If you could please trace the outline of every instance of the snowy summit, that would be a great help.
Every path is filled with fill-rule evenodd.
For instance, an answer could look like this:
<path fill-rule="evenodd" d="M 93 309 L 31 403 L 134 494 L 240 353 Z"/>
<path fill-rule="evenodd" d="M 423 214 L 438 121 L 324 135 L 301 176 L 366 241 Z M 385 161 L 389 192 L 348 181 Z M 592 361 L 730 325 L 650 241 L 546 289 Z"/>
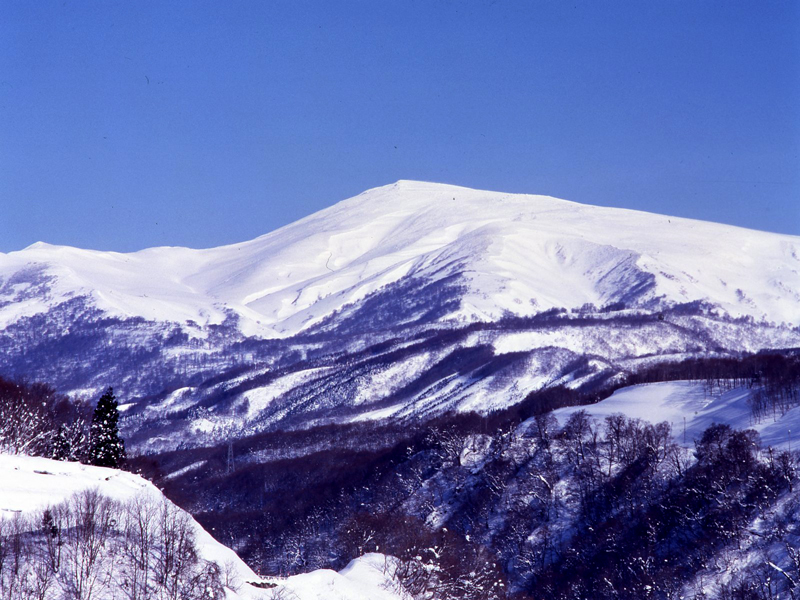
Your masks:
<path fill-rule="evenodd" d="M 391 185 L 375 188 L 252 241 L 206 250 L 166 247 L 125 254 L 84 250 L 40 243 L 0 257 L 1 296 L 0 325 L 40 312 L 71 297 L 88 295 L 95 306 L 114 315 L 172 322 L 220 323 L 228 310 L 239 316 L 244 333 L 270 337 L 291 335 L 316 324 L 336 311 L 404 278 L 439 280 L 459 276 L 467 286 L 459 306 L 449 317 L 466 320 L 493 320 L 504 314 L 529 315 L 554 307 L 573 308 L 589 303 L 599 306 L 622 302 L 631 307 L 704 300 L 735 316 L 746 315 L 779 323 L 800 325 L 800 238 L 629 210 L 589 206 L 550 197 L 489 192 L 441 184 L 401 181 Z M 32 291 L 47 282 L 47 298 Z"/>

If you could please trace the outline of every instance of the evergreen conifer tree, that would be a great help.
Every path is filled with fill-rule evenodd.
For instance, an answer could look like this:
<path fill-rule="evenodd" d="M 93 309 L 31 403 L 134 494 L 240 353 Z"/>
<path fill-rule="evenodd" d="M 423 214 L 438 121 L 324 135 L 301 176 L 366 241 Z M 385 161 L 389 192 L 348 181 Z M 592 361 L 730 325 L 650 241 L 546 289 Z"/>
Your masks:
<path fill-rule="evenodd" d="M 118 405 L 111 386 L 102 396 L 98 402 L 93 415 L 90 430 L 89 462 L 94 465 L 117 468 L 125 458 L 125 451 L 124 442 L 119 435 L 118 424 Z"/>
<path fill-rule="evenodd" d="M 66 426 L 62 423 L 58 427 L 55 437 L 53 441 L 52 458 L 58 460 L 68 460 L 72 453 L 72 449 L 68 439 Z"/>

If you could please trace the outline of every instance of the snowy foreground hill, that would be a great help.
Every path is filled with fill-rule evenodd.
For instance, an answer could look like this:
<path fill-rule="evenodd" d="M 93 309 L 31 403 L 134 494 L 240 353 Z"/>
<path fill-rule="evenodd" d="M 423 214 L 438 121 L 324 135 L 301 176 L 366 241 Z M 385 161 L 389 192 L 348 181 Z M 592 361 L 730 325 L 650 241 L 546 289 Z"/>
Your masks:
<path fill-rule="evenodd" d="M 213 249 L 157 248 L 124 254 L 38 244 L 0 257 L 0 372 L 45 381 L 66 392 L 91 398 L 111 384 L 126 404 L 124 430 L 132 447 L 154 450 L 201 444 L 271 430 L 373 419 L 401 422 L 461 411 L 489 412 L 519 402 L 530 392 L 559 383 L 577 387 L 600 386 L 650 362 L 800 346 L 800 238 L 634 211 L 587 206 L 549 197 L 495 193 L 437 184 L 403 181 L 358 195 L 255 240 Z"/>
<path fill-rule="evenodd" d="M 0 590 L 4 598 L 69 598 L 69 574 L 73 556 L 83 560 L 79 579 L 84 586 L 82 597 L 92 598 L 149 597 L 147 591 L 136 597 L 131 584 L 135 578 L 125 564 L 125 548 L 116 538 L 126 534 L 107 535 L 97 540 L 102 548 L 94 566 L 90 564 L 91 551 L 72 544 L 70 535 L 65 531 L 61 547 L 61 569 L 48 581 L 40 571 L 30 572 L 26 581 L 45 595 L 39 596 L 30 588 L 15 589 L 9 572 L 13 567 L 13 534 L 20 530 L 24 533 L 42 529 L 41 515 L 46 508 L 57 514 L 57 506 L 81 501 L 80 493 L 95 491 L 122 507 L 113 509 L 114 529 L 124 529 L 123 523 L 133 508 L 150 507 L 153 511 L 152 528 L 166 507 L 166 516 L 175 522 L 185 519 L 195 543 L 200 559 L 213 562 L 220 568 L 225 597 L 229 600 L 268 600 L 272 598 L 290 598 L 297 600 L 399 600 L 403 598 L 390 576 L 392 560 L 381 555 L 371 554 L 355 560 L 340 573 L 328 570 L 321 570 L 283 579 L 260 578 L 231 550 L 218 542 L 190 516 L 176 507 L 151 483 L 136 475 L 111 469 L 21 455 L 0 454 L 0 546 L 6 569 L 0 562 Z M 149 545 L 151 570 L 155 572 L 163 554 L 155 534 Z M 33 544 L 23 549 L 24 558 L 31 559 L 35 552 Z M 14 520 L 20 517 L 33 519 L 19 527 Z M 208 596 L 198 594 L 198 598 L 222 598 L 210 592 Z M 87 546 L 91 534 L 84 532 Z M 108 558 L 103 555 L 105 550 L 114 555 Z M 180 598 L 195 597 L 182 592 Z M 116 542 L 121 547 L 111 551 Z M 185 544 L 179 551 L 186 553 Z"/>

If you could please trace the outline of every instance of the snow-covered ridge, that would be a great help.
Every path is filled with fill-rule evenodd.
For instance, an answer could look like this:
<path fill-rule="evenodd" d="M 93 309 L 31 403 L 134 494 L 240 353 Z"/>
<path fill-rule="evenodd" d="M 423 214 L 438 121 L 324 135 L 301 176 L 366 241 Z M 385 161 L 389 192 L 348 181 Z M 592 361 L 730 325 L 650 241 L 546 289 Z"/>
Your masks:
<path fill-rule="evenodd" d="M 203 325 L 222 322 L 231 311 L 239 316 L 243 334 L 269 337 L 290 335 L 319 322 L 336 311 L 404 278 L 432 281 L 458 275 L 466 283 L 459 309 L 449 316 L 469 320 L 490 320 L 505 314 L 530 315 L 550 308 L 621 302 L 633 306 L 662 301 L 677 303 L 704 300 L 731 314 L 800 326 L 800 238 L 648 213 L 583 205 L 550 197 L 498 193 L 430 183 L 403 181 L 373 189 L 249 242 L 205 250 L 165 247 L 130 253 L 102 252 L 36 243 L 24 250 L 0 255 L 0 329 L 21 317 L 39 313 L 72 297 L 87 296 L 100 309 L 116 316 L 137 316 L 152 320 Z"/>

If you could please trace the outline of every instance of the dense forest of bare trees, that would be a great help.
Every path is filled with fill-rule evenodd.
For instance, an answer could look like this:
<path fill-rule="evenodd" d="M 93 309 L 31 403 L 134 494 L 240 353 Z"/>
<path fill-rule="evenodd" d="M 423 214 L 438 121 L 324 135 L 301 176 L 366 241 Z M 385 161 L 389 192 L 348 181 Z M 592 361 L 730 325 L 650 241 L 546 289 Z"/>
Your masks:
<path fill-rule="evenodd" d="M 698 578 L 712 577 L 721 555 L 728 558 L 731 575 L 718 597 L 759 599 L 795 588 L 790 581 L 800 581 L 799 563 L 785 560 L 788 550 L 800 543 L 797 515 L 797 455 L 761 446 L 757 433 L 715 424 L 690 449 L 676 444 L 668 424 L 651 424 L 615 415 L 598 423 L 580 411 L 560 426 L 549 413 L 555 408 L 595 403 L 625 384 L 669 380 L 697 380 L 713 395 L 740 386 L 756 394 L 797 388 L 798 358 L 791 354 L 708 359 L 656 366 L 607 388 L 551 388 L 531 395 L 519 404 L 488 415 L 462 414 L 400 428 L 370 422 L 261 435 L 235 441 L 236 467 L 225 469 L 226 448 L 177 452 L 135 461 L 134 465 L 157 476 L 160 460 L 175 470 L 183 459 L 196 465 L 187 475 L 165 481 L 166 490 L 189 504 L 198 517 L 264 573 L 294 573 L 322 567 L 339 568 L 363 552 L 378 551 L 399 557 L 398 578 L 420 598 L 598 598 L 693 598 L 703 587 Z M 787 576 L 776 579 L 768 563 L 780 564 Z M 733 555 L 758 562 L 737 567 Z M 768 532 L 751 533 L 759 517 Z M 459 582 L 474 582 L 468 594 Z"/>

